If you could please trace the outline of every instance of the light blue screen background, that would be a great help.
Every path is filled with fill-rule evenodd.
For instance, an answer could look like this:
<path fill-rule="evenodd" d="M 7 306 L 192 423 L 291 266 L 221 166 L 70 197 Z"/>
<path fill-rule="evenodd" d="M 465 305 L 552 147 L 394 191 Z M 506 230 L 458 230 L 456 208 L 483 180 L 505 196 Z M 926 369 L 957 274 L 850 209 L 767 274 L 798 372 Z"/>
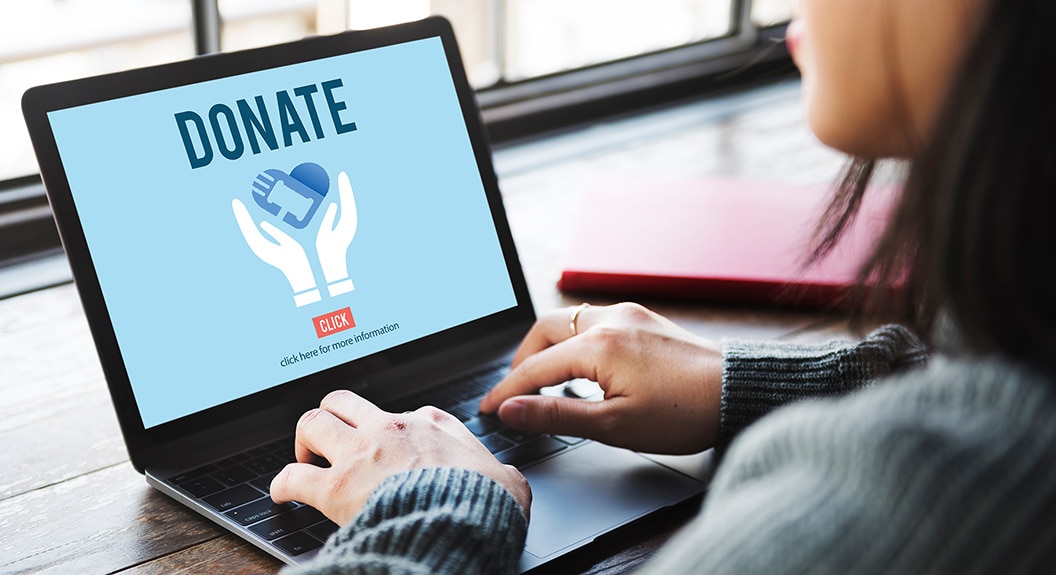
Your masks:
<path fill-rule="evenodd" d="M 434 38 L 53 112 L 49 117 L 144 424 L 151 427 L 383 349 L 513 307 L 516 302 L 440 41 Z M 356 131 L 337 136 L 321 93 L 315 95 L 326 138 L 316 139 L 300 98 L 294 99 L 313 141 L 304 144 L 296 135 L 292 146 L 253 155 L 249 149 L 238 161 L 216 156 L 208 166 L 192 170 L 173 115 L 190 109 L 205 118 L 213 105 L 264 95 L 273 122 L 279 123 L 274 92 L 339 78 L 345 84 L 333 93 L 349 105 L 341 120 L 356 123 Z M 323 301 L 297 308 L 284 275 L 252 254 L 235 221 L 230 202 L 238 197 L 257 221 L 278 221 L 254 204 L 250 189 L 256 175 L 269 167 L 287 172 L 308 160 L 322 166 L 330 176 L 330 191 L 311 223 L 300 233 L 276 224 L 300 241 L 313 265 Z M 330 298 L 315 255 L 314 238 L 328 203 L 337 199 L 338 172 L 347 171 L 355 194 L 359 225 L 346 257 L 355 291 Z M 283 357 L 395 323 L 399 329 L 285 368 L 279 365 Z M 358 327 L 318 340 L 311 318 L 349 306 Z"/>

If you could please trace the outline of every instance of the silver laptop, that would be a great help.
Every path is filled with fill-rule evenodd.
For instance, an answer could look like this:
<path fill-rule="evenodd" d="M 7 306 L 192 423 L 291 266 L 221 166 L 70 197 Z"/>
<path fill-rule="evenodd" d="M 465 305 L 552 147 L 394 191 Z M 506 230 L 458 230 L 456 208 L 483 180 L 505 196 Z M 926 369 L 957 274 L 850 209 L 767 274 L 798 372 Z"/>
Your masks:
<path fill-rule="evenodd" d="M 433 403 L 458 416 L 500 460 L 521 466 L 536 495 L 522 570 L 540 566 L 641 517 L 701 493 L 706 483 L 645 456 L 587 441 L 519 432 L 475 411 L 479 398 L 505 374 L 511 353 L 535 318 L 498 190 L 486 135 L 449 24 L 440 17 L 390 28 L 355 32 L 35 88 L 25 94 L 23 106 L 45 184 L 98 350 L 132 462 L 151 485 L 288 564 L 309 560 L 337 527 L 313 508 L 295 503 L 275 506 L 268 495 L 270 480 L 292 457 L 292 434 L 297 418 L 329 391 L 346 387 L 395 412 Z"/>

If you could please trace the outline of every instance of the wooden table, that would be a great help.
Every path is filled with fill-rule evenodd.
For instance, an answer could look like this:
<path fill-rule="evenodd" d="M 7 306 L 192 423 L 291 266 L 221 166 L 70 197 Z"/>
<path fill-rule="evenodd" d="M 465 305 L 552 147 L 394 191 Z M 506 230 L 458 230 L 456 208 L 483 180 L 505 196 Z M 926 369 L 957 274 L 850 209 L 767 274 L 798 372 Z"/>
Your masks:
<path fill-rule="evenodd" d="M 68 284 L 0 301 L 0 572 L 5 573 L 274 573 L 281 564 L 149 487 L 129 463 L 85 319 L 73 286 Z M 505 201 L 537 311 L 580 302 L 559 294 L 554 285 L 575 219 L 579 194 L 591 186 L 622 178 L 676 178 L 703 175 L 735 175 L 800 183 L 832 181 L 841 159 L 818 146 L 805 128 L 794 83 L 683 105 L 499 150 L 495 156 Z M 705 337 L 820 338 L 844 331 L 843 318 L 823 314 L 751 307 L 645 301 L 651 307 Z M 557 567 L 562 572 L 623 573 L 647 558 L 694 512 L 689 507 L 626 531 L 601 546 L 591 547 Z"/>

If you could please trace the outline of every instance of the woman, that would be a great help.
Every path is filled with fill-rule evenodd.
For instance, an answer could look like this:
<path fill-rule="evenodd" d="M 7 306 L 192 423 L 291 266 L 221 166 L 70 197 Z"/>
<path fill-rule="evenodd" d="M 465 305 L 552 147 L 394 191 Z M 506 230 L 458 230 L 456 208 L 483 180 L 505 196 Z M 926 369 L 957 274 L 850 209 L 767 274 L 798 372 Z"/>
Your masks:
<path fill-rule="evenodd" d="M 789 29 L 789 46 L 801 71 L 810 124 L 822 142 L 858 157 L 829 212 L 821 250 L 832 243 L 856 207 L 876 158 L 901 157 L 911 161 L 901 206 L 862 278 L 904 282 L 906 299 L 900 310 L 929 341 L 930 359 L 911 332 L 890 325 L 857 343 L 814 346 L 726 341 L 718 347 L 635 305 L 565 310 L 542 317 L 528 335 L 509 375 L 480 405 L 516 428 L 582 435 L 634 449 L 685 454 L 718 445 L 726 454 L 699 516 L 644 568 L 649 572 L 870 571 L 1039 571 L 1056 559 L 1056 310 L 1046 280 L 1054 263 L 1056 196 L 1056 45 L 1049 39 L 1056 3 L 1046 0 L 800 0 L 798 18 Z M 289 466 L 271 484 L 275 500 L 304 500 L 344 526 L 314 563 L 295 572 L 396 571 L 419 572 L 506 572 L 515 570 L 526 528 L 531 492 L 519 472 L 498 463 L 455 419 L 429 408 L 402 415 L 385 414 L 356 395 L 333 393 L 298 424 L 297 463 Z M 529 394 L 570 377 L 589 377 L 606 389 L 606 399 L 596 404 Z M 829 399 L 798 402 L 764 417 L 773 408 L 814 395 Z M 310 464 L 317 454 L 332 463 L 328 469 Z"/>

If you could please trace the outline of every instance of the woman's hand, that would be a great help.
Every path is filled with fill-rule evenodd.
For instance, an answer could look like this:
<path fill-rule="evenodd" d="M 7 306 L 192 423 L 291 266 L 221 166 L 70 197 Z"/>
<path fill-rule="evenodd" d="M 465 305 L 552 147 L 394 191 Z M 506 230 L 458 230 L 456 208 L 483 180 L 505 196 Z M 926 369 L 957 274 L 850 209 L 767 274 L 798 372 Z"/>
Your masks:
<path fill-rule="evenodd" d="M 584 437 L 639 451 L 682 454 L 698 452 L 713 446 L 718 433 L 722 370 L 721 354 L 717 345 L 687 332 L 670 321 L 638 305 L 625 303 L 612 306 L 580 308 L 579 314 L 573 317 L 574 308 L 559 310 L 541 317 L 529 332 L 514 358 L 510 374 L 486 396 L 479 407 L 483 413 L 497 412 L 501 420 L 509 426 L 526 430 Z M 584 378 L 597 382 L 605 393 L 605 399 L 596 403 L 575 398 L 532 395 L 543 387 L 559 384 L 574 378 Z"/>
<path fill-rule="evenodd" d="M 526 480 L 516 468 L 500 463 L 457 418 L 432 406 L 401 414 L 384 412 L 365 399 L 349 391 L 335 391 L 324 398 L 319 407 L 304 414 L 297 424 L 295 451 L 298 462 L 287 465 L 273 480 L 270 488 L 272 499 L 278 503 L 296 500 L 312 506 L 341 526 L 358 514 L 372 491 L 387 477 L 406 470 L 429 467 L 459 467 L 479 472 L 501 483 L 515 498 L 528 516 L 531 500 L 531 492 Z"/>

